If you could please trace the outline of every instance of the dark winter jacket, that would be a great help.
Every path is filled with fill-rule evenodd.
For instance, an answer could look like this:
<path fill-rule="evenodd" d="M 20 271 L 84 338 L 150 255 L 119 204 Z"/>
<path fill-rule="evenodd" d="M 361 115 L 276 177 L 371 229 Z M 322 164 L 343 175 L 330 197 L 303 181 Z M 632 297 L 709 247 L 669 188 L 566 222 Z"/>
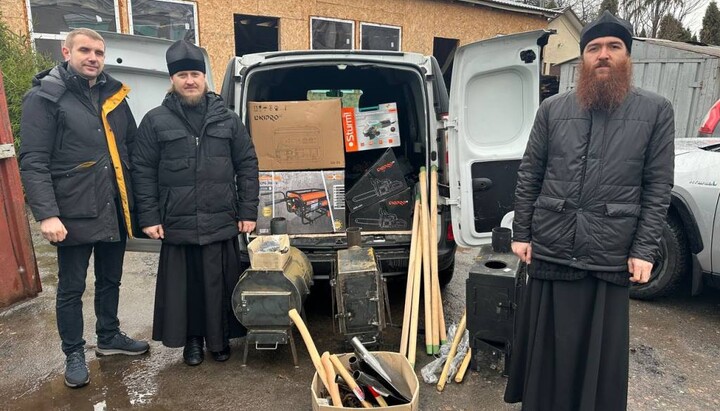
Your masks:
<path fill-rule="evenodd" d="M 514 241 L 532 242 L 532 257 L 586 270 L 619 271 L 627 270 L 628 256 L 654 262 L 673 185 L 674 155 L 674 113 L 670 102 L 659 95 L 633 88 L 621 106 L 609 114 L 599 111 L 589 112 L 580 108 L 574 90 L 545 100 L 540 106 L 518 174 L 513 231 Z"/>
<path fill-rule="evenodd" d="M 104 73 L 98 79 L 100 104 L 92 104 L 88 81 L 68 71 L 67 62 L 36 75 L 31 89 L 24 97 L 20 133 L 22 137 L 19 157 L 22 177 L 28 202 L 36 220 L 40 221 L 52 217 L 59 217 L 67 229 L 67 238 L 57 245 L 87 244 L 102 241 L 118 241 L 121 234 L 115 200 L 121 205 L 125 226 L 131 228 L 131 211 L 133 204 L 130 185 L 129 152 L 136 134 L 136 124 L 125 98 L 129 91 L 128 87 Z"/>
<path fill-rule="evenodd" d="M 193 133 L 179 100 L 174 94 L 169 93 L 161 105 L 147 113 L 140 125 L 136 146 L 132 158 L 135 195 L 140 227 L 146 227 L 162 224 L 166 243 L 175 244 L 196 244 L 203 245 L 228 239 L 239 234 L 237 221 L 256 221 L 259 197 L 258 164 L 253 144 L 244 126 L 237 115 L 224 107 L 222 99 L 214 93 L 207 93 L 207 113 L 200 135 Z"/>

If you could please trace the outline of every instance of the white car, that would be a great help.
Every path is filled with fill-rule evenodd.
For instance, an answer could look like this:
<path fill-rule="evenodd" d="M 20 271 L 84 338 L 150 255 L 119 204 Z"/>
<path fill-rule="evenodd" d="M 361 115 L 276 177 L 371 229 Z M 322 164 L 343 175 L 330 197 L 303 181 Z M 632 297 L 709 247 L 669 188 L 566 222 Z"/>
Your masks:
<path fill-rule="evenodd" d="M 639 299 L 650 299 L 670 294 L 689 280 L 693 296 L 698 294 L 704 285 L 720 287 L 720 138 L 699 138 L 695 139 L 676 139 L 675 144 L 675 180 L 670 207 L 659 250 L 649 283 L 639 285 L 633 285 L 630 291 L 631 297 Z"/>

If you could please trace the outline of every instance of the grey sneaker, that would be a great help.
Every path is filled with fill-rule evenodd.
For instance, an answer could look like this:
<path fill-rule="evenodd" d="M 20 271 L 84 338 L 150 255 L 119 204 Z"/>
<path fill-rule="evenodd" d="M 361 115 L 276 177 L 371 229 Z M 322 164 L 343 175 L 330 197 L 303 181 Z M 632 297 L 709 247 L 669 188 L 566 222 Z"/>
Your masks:
<path fill-rule="evenodd" d="M 65 383 L 68 387 L 77 388 L 84 386 L 89 383 L 89 372 L 85 360 L 84 351 L 77 351 L 70 354 L 66 357 L 66 366 L 64 379 Z"/>
<path fill-rule="evenodd" d="M 146 353 L 149 349 L 149 345 L 147 342 L 135 340 L 129 337 L 124 333 L 120 332 L 113 337 L 109 343 L 105 344 L 98 342 L 96 349 L 96 354 L 100 356 L 113 355 L 119 354 L 126 355 L 140 355 Z"/>

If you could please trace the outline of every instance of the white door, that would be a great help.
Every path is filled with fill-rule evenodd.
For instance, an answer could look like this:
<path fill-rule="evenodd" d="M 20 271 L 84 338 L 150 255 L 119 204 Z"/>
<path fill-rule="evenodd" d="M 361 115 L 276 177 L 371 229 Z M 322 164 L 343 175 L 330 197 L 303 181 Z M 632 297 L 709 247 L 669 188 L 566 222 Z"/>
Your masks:
<path fill-rule="evenodd" d="M 170 81 L 165 56 L 167 50 L 174 41 L 144 36 L 102 32 L 106 46 L 106 58 L 104 71 L 130 87 L 128 103 L 138 125 L 149 110 L 161 104 L 170 86 Z M 214 91 L 209 59 L 207 53 L 203 48 L 206 67 L 206 78 L 210 89 Z"/>
<path fill-rule="evenodd" d="M 540 99 L 541 51 L 551 33 L 542 30 L 487 39 L 461 47 L 455 57 L 449 109 L 448 128 L 450 204 L 452 213 L 453 229 L 457 243 L 463 246 L 474 246 L 489 242 L 491 229 L 498 226 L 505 215 L 512 211 L 517 170 L 531 130 Z"/>

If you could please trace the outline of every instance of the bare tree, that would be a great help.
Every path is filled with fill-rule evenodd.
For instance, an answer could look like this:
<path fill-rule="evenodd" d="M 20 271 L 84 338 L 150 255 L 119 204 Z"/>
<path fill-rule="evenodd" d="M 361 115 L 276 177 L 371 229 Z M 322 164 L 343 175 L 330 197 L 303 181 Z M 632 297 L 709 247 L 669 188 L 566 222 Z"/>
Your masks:
<path fill-rule="evenodd" d="M 706 0 L 624 0 L 622 6 L 622 13 L 623 17 L 632 23 L 637 34 L 644 29 L 649 37 L 657 37 L 660 27 L 660 22 L 664 16 L 670 15 L 683 24 L 690 14 L 703 6 Z"/>

